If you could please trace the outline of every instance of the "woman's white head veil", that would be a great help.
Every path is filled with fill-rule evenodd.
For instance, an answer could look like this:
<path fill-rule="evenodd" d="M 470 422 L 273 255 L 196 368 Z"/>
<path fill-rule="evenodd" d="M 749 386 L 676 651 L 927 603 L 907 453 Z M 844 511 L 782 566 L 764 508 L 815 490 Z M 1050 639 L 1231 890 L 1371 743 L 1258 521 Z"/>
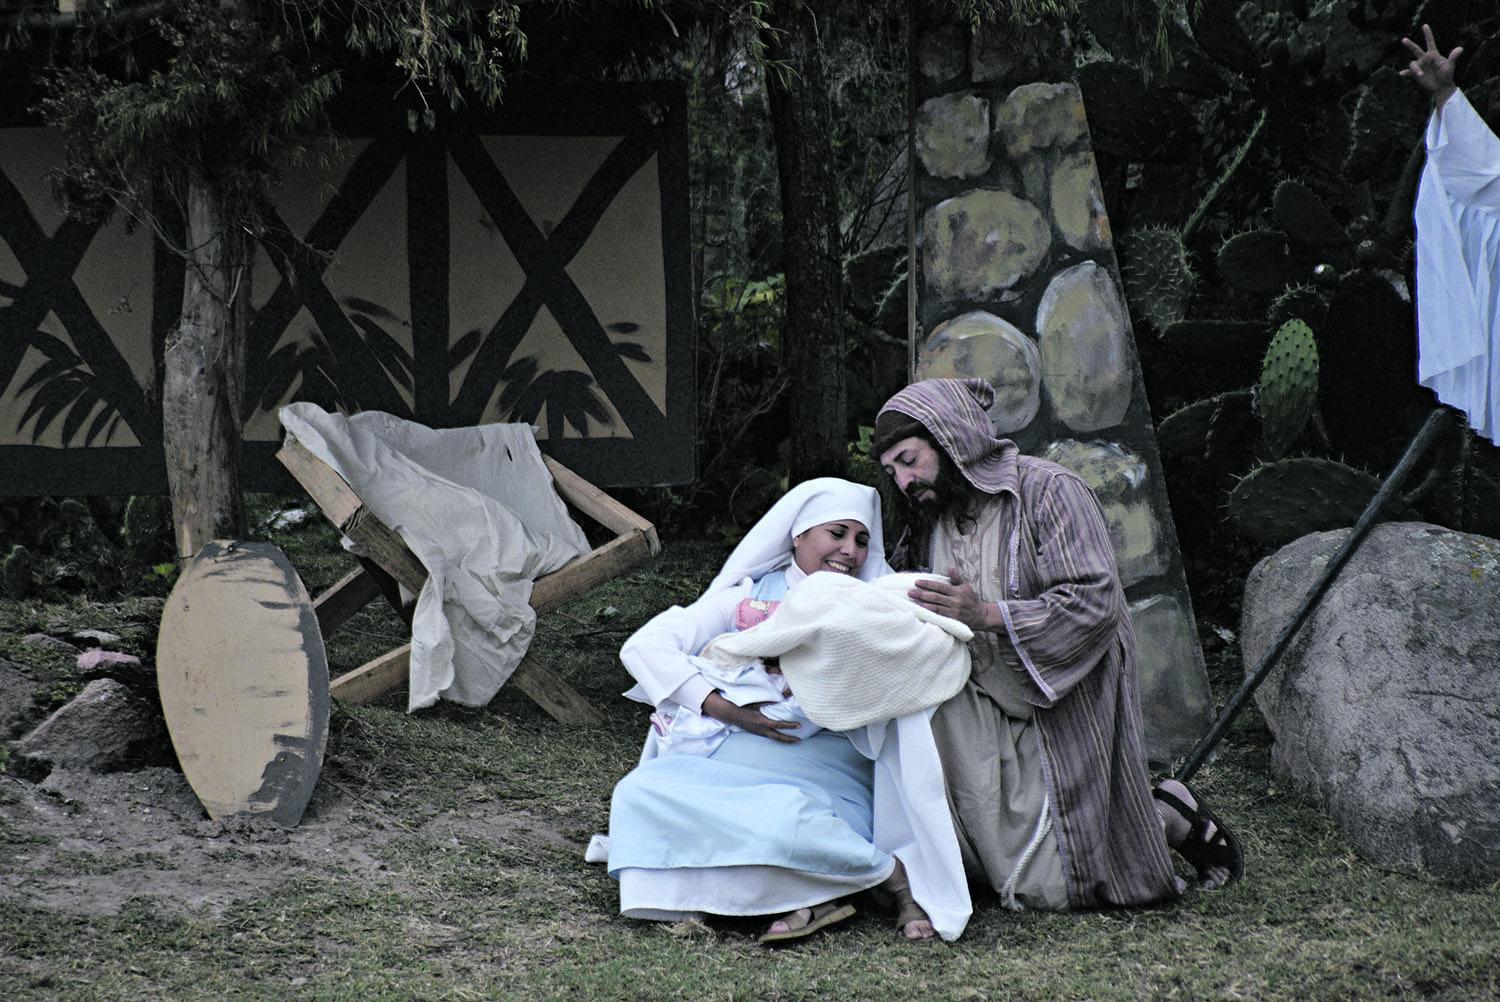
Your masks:
<path fill-rule="evenodd" d="M 870 533 L 868 555 L 857 576 L 864 580 L 871 580 L 892 572 L 885 559 L 879 493 L 873 488 L 836 478 L 817 478 L 798 484 L 776 502 L 739 543 L 705 593 L 737 584 L 745 578 L 756 579 L 793 561 L 792 537 L 814 526 L 841 520 L 857 520 L 866 526 Z"/>

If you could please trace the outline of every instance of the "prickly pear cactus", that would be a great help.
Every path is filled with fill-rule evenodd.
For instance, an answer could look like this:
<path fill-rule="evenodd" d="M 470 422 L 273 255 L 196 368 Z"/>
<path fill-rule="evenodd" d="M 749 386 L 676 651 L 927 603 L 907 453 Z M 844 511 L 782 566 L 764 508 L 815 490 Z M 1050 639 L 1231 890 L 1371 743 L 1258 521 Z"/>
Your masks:
<path fill-rule="evenodd" d="M 1287 243 L 1286 234 L 1278 230 L 1256 229 L 1235 234 L 1220 246 L 1217 256 L 1218 273 L 1226 282 L 1243 291 L 1258 293 L 1277 292 L 1294 280 L 1295 274 Z"/>
<path fill-rule="evenodd" d="M 1216 403 L 1215 399 L 1209 398 L 1186 405 L 1166 417 L 1157 427 L 1157 443 L 1162 452 L 1171 455 L 1187 457 L 1200 457 L 1206 453 L 1208 435 Z"/>
<path fill-rule="evenodd" d="M 1228 512 L 1239 531 L 1263 543 L 1279 546 L 1312 532 L 1351 526 L 1380 487 L 1376 477 L 1331 459 L 1298 457 L 1261 465 L 1239 481 L 1229 497 Z M 1395 502 L 1383 515 L 1389 519 L 1410 518 L 1411 511 Z"/>
<path fill-rule="evenodd" d="M 1293 180 L 1285 180 L 1278 185 L 1273 194 L 1273 208 L 1277 222 L 1291 239 L 1319 246 L 1334 246 L 1347 244 L 1349 239 L 1344 226 L 1340 224 L 1318 195 L 1305 185 Z"/>
<path fill-rule="evenodd" d="M 1318 349 L 1312 330 L 1306 323 L 1294 319 L 1284 323 L 1274 336 L 1263 360 L 1257 397 L 1262 421 L 1262 444 L 1264 455 L 1270 459 L 1281 458 L 1304 428 L 1317 401 L 1318 389 Z"/>
<path fill-rule="evenodd" d="M 1263 358 L 1272 333 L 1265 323 L 1256 321 L 1216 320 L 1189 320 L 1171 325 L 1162 337 L 1168 351 L 1192 367 L 1195 389 L 1203 393 L 1242 388 L 1252 384 L 1258 379 Z"/>
<path fill-rule="evenodd" d="M 1120 241 L 1120 265 L 1128 299 L 1137 314 L 1145 319 L 1160 335 L 1172 324 L 1183 319 L 1197 279 L 1191 270 L 1180 231 L 1165 227 L 1145 227 L 1127 232 Z"/>
<path fill-rule="evenodd" d="M 1298 319 L 1315 328 L 1320 328 L 1327 311 L 1327 303 L 1323 294 L 1311 284 L 1297 284 L 1287 288 L 1274 299 L 1268 310 L 1268 319 L 1271 325 L 1278 329 L 1289 320 Z"/>

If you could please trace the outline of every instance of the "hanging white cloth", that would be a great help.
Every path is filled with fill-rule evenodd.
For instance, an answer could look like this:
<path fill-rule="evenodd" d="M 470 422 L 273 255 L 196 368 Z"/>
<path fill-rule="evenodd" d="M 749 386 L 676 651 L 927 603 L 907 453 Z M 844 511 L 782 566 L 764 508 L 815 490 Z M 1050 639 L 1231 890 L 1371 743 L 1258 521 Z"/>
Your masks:
<path fill-rule="evenodd" d="M 1445 403 L 1464 411 L 1475 431 L 1500 445 L 1500 294 L 1500 141 L 1459 90 L 1431 117 L 1426 131 L 1427 158 L 1416 202 L 1417 299 L 1419 352 L 1418 379 Z"/>
<path fill-rule="evenodd" d="M 415 711 L 442 698 L 474 707 L 488 702 L 514 671 L 525 654 L 534 630 L 535 614 L 529 604 L 533 580 L 590 550 L 586 539 L 558 496 L 528 424 L 495 424 L 440 431 L 378 411 L 345 416 L 302 401 L 282 408 L 279 417 L 287 432 L 344 478 L 373 514 L 397 533 L 429 572 L 413 615 L 408 708 Z"/>

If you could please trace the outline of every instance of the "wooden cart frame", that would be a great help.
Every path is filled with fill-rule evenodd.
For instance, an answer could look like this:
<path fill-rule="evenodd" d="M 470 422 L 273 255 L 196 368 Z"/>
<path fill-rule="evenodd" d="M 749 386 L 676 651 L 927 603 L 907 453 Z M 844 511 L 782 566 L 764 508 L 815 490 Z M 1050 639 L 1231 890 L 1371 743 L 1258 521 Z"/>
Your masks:
<path fill-rule="evenodd" d="M 334 470 L 288 434 L 277 456 L 333 525 L 369 555 L 361 568 L 348 574 L 313 601 L 321 634 L 325 639 L 373 599 L 390 594 L 384 574 L 416 595 L 427 578 L 426 569 L 395 532 L 370 512 L 350 485 Z M 559 494 L 569 507 L 615 535 L 613 539 L 535 581 L 529 602 L 538 615 L 553 610 L 659 554 L 660 544 L 653 524 L 551 458 L 543 457 Z M 559 676 L 528 654 L 509 680 L 557 721 L 597 725 L 603 719 L 597 710 Z M 330 695 L 348 702 L 365 703 L 407 682 L 411 646 L 409 642 L 331 681 Z M 409 613 L 394 602 L 398 612 L 409 622 Z"/>

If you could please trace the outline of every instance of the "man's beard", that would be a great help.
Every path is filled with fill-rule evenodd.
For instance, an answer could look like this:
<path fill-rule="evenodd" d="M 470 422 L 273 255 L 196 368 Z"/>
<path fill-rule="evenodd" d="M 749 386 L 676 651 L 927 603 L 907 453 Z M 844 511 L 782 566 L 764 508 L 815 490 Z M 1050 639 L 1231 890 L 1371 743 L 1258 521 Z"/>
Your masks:
<path fill-rule="evenodd" d="M 937 473 L 932 483 L 916 481 L 908 485 L 904 492 L 914 523 L 928 529 L 948 516 L 958 521 L 968 514 L 971 506 L 971 486 L 941 447 L 934 445 L 938 461 Z M 931 490 L 932 496 L 919 500 L 918 496 Z"/>

